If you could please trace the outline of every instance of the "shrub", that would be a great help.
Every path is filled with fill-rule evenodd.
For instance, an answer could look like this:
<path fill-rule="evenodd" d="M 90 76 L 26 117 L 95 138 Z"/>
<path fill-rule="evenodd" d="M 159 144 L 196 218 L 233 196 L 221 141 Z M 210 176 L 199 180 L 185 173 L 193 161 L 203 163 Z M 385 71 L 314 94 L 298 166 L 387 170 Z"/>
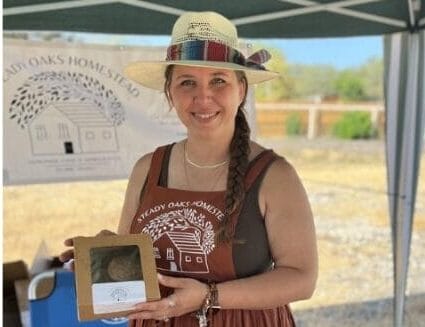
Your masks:
<path fill-rule="evenodd" d="M 295 113 L 289 115 L 285 122 L 285 126 L 286 134 L 289 135 L 300 135 L 302 132 L 302 123 L 300 115 L 301 114 Z"/>
<path fill-rule="evenodd" d="M 338 138 L 347 139 L 366 139 L 376 137 L 376 131 L 372 124 L 371 118 L 369 113 L 365 112 L 348 112 L 343 114 L 342 118 L 333 125 L 332 130 L 332 134 Z"/>

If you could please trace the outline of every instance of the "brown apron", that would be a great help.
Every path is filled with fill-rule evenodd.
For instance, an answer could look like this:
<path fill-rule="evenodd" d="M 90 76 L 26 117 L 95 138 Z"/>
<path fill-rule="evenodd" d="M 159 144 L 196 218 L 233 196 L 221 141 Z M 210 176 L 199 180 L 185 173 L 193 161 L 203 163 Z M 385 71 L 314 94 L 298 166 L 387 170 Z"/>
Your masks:
<path fill-rule="evenodd" d="M 131 225 L 130 233 L 147 233 L 152 237 L 154 244 L 154 251 L 158 272 L 168 275 L 193 278 L 203 281 L 210 281 L 221 282 L 236 279 L 232 255 L 232 246 L 231 242 L 216 244 L 215 234 L 224 215 L 224 191 L 212 192 L 198 192 L 168 188 L 159 185 L 160 174 L 166 146 L 157 149 L 153 155 L 146 185 L 141 203 Z M 295 326 L 292 316 L 288 306 L 262 310 L 254 310 L 228 309 L 219 310 L 210 315 L 208 326 L 218 327 L 243 326 L 269 326 L 290 327 Z M 168 322 L 151 320 L 139 321 L 131 321 L 129 326 L 136 327 L 158 326 L 197 327 L 198 321 L 194 314 L 187 314 L 183 316 L 171 318 Z M 247 191 L 257 177 L 276 156 L 271 150 L 262 152 L 250 167 L 245 178 L 245 188 Z M 231 216 L 233 230 L 236 225 L 238 214 Z M 169 289 L 161 288 L 162 297 L 173 292 Z"/>

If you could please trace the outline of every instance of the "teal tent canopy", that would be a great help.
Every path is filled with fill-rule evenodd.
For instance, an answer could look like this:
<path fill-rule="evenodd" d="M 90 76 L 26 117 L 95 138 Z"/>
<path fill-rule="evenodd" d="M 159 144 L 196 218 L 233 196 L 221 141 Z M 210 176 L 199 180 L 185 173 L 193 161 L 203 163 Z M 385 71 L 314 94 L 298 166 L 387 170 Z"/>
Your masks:
<path fill-rule="evenodd" d="M 147 1 L 137 0 L 49 0 L 3 0 L 3 21 L 5 30 L 43 30 L 133 34 L 169 34 L 176 17 L 185 11 L 196 11 L 213 10 L 221 13 L 230 19 L 237 25 L 240 36 L 254 38 L 296 38 L 386 34 L 404 31 L 413 31 L 424 26 L 424 6 L 416 10 L 420 5 L 420 1 L 414 0 L 313 0 L 244 0 L 243 3 L 236 1 L 218 1 L 204 0 L 188 1 L 154 0 Z"/>
<path fill-rule="evenodd" d="M 302 38 L 370 35 L 385 35 L 385 69 L 386 137 L 389 207 L 392 230 L 394 271 L 394 326 L 402 326 L 412 227 L 422 144 L 424 135 L 425 77 L 425 0 L 270 0 L 218 1 L 204 0 L 188 1 L 154 0 L 146 1 L 138 0 L 3 0 L 3 28 L 7 31 L 64 31 L 154 35 L 168 35 L 177 16 L 186 11 L 202 11 L 211 10 L 219 12 L 231 19 L 237 27 L 241 37 L 252 38 Z"/>

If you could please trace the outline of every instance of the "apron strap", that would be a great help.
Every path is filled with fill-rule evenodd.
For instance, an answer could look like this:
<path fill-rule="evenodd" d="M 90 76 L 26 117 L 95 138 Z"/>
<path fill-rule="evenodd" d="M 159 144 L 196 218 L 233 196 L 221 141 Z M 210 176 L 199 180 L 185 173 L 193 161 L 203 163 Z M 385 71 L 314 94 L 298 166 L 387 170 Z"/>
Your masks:
<path fill-rule="evenodd" d="M 161 173 L 164 156 L 166 152 L 168 147 L 172 145 L 166 145 L 164 146 L 158 147 L 154 152 L 152 157 L 146 185 L 146 190 L 150 190 L 154 186 L 158 185 Z"/>
<path fill-rule="evenodd" d="M 274 151 L 270 149 L 262 151 L 251 163 L 245 176 L 245 191 L 247 192 L 254 183 L 257 178 L 272 162 L 278 158 L 278 157 Z"/>

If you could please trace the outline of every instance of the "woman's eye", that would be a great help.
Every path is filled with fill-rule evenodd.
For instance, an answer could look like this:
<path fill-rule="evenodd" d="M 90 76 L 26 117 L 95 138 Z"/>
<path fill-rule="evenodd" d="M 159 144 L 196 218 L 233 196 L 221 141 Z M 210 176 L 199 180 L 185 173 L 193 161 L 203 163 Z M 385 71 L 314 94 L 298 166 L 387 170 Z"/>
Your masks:
<path fill-rule="evenodd" d="M 195 85 L 195 82 L 192 80 L 185 80 L 181 82 L 180 85 L 183 86 L 191 86 Z"/>
<path fill-rule="evenodd" d="M 215 85 L 221 85 L 226 83 L 226 81 L 220 78 L 216 78 L 212 80 L 212 84 Z"/>

